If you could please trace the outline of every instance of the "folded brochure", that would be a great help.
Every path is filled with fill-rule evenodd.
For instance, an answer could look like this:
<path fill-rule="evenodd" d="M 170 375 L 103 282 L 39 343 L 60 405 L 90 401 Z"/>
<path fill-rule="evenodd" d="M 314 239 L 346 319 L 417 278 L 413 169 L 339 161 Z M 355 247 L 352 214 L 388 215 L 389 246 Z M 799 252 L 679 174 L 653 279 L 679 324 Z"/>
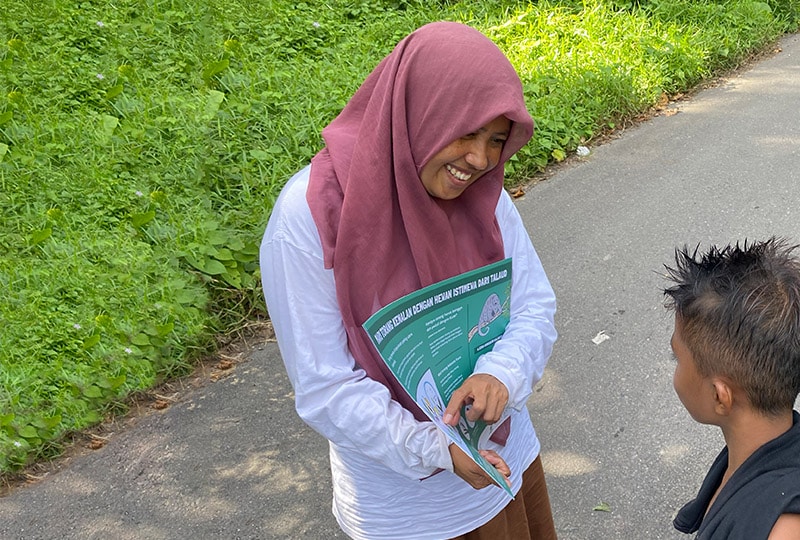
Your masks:
<path fill-rule="evenodd" d="M 482 421 L 470 422 L 466 419 L 467 406 L 462 409 L 458 425 L 454 427 L 443 423 L 443 414 L 451 395 L 473 372 L 478 358 L 490 350 L 502 336 L 510 319 L 511 276 L 512 266 L 509 258 L 436 283 L 402 297 L 384 307 L 368 319 L 363 326 L 382 358 L 403 387 L 433 422 L 456 444 L 491 476 L 493 480 L 513 498 L 513 494 L 498 471 L 478 453 L 478 448 L 483 448 L 494 428 L 499 427 L 506 417 L 489 426 Z"/>

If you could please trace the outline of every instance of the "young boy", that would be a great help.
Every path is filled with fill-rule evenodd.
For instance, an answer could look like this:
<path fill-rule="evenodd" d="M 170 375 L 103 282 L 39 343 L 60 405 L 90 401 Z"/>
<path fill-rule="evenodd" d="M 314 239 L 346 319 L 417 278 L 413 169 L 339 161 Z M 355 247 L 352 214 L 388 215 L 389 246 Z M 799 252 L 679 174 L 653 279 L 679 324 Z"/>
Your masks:
<path fill-rule="evenodd" d="M 800 415 L 792 409 L 800 389 L 800 259 L 784 239 L 771 238 L 767 241 L 719 248 L 713 246 L 705 253 L 676 250 L 676 267 L 667 267 L 668 277 L 675 285 L 666 289 L 667 307 L 675 311 L 675 324 L 671 344 L 676 362 L 673 384 L 681 401 L 695 421 L 720 426 L 727 444 L 712 465 L 696 498 L 682 507 L 674 521 L 675 528 L 684 533 L 698 532 L 698 540 L 800 540 Z"/>

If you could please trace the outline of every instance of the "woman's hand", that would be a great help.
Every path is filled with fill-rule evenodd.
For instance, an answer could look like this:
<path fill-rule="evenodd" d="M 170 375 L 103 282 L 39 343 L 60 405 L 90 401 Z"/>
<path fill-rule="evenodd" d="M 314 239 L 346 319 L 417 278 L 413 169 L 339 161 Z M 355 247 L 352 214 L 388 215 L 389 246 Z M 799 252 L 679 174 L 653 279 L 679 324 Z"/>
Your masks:
<path fill-rule="evenodd" d="M 454 391 L 443 416 L 444 423 L 453 426 L 458 423 L 462 406 L 467 405 L 471 406 L 466 413 L 467 421 L 474 422 L 479 419 L 489 424 L 496 422 L 501 418 L 508 401 L 508 391 L 505 385 L 492 375 L 484 374 L 474 374 L 465 380 L 461 387 Z"/>
<path fill-rule="evenodd" d="M 494 480 L 469 456 L 462 451 L 456 444 L 450 444 L 449 450 L 453 464 L 454 472 L 474 488 L 479 489 L 495 484 Z M 510 478 L 510 469 L 503 459 L 496 452 L 489 450 L 480 450 L 479 453 L 502 474 L 507 485 L 511 487 Z"/>

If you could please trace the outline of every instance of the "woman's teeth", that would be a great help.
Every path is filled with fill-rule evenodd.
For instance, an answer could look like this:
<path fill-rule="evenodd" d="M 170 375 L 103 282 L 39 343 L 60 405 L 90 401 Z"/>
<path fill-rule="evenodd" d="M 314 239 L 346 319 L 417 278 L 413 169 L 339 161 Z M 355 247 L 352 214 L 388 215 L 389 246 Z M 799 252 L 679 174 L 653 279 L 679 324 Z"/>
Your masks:
<path fill-rule="evenodd" d="M 467 181 L 471 178 L 472 174 L 466 174 L 460 171 L 449 165 L 445 165 L 446 170 L 451 174 L 458 179 L 462 181 Z"/>

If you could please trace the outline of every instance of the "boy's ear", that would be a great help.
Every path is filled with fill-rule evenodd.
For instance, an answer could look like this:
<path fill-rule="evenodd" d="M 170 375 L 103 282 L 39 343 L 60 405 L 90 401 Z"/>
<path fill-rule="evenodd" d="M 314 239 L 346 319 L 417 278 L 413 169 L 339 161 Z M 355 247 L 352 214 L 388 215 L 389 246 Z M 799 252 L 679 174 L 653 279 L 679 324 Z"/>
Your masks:
<path fill-rule="evenodd" d="M 714 389 L 714 407 L 716 413 L 722 416 L 727 416 L 732 412 L 734 401 L 734 394 L 733 389 L 724 379 L 715 377 L 711 382 Z"/>

